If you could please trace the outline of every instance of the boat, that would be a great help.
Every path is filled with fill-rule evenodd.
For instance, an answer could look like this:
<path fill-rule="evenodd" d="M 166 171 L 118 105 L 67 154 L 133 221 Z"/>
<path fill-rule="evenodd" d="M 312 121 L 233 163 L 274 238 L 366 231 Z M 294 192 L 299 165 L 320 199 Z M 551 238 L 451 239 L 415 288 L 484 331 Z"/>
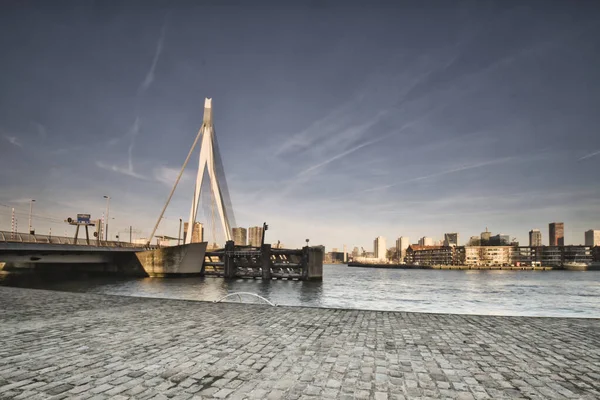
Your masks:
<path fill-rule="evenodd" d="M 589 262 L 591 263 L 583 262 L 579 262 L 573 261 L 575 262 L 568 262 L 563 264 L 564 268 L 568 270 L 584 271 L 591 270 L 600 270 L 600 262 Z"/>

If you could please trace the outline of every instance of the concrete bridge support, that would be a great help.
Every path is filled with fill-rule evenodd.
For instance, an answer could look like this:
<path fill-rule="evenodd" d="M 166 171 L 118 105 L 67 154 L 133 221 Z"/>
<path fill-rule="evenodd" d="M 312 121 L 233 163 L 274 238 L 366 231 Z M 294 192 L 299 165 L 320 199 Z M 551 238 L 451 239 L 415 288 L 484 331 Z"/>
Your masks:
<path fill-rule="evenodd" d="M 200 275 L 202 272 L 207 243 L 202 242 L 162 248 L 140 252 L 136 253 L 137 258 L 147 274 L 152 277 L 161 277 L 191 275 Z"/>
<path fill-rule="evenodd" d="M 271 256 L 271 244 L 263 244 L 261 248 L 261 258 L 262 280 L 271 280 L 271 269 L 272 265 Z"/>
<path fill-rule="evenodd" d="M 304 254 L 303 258 L 305 259 L 304 266 L 304 272 L 305 280 L 323 280 L 323 263 L 324 255 L 322 249 L 317 247 L 304 247 L 303 250 Z"/>
<path fill-rule="evenodd" d="M 237 266 L 235 261 L 234 254 L 235 248 L 234 241 L 227 241 L 224 250 L 224 277 L 229 278 L 235 278 L 237 270 Z"/>

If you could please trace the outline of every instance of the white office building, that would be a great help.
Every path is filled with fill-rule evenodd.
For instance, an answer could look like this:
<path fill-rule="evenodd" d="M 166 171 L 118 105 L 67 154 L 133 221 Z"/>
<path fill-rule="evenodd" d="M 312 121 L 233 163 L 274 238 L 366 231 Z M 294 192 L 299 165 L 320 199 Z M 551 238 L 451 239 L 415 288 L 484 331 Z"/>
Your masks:
<path fill-rule="evenodd" d="M 406 251 L 408 248 L 410 244 L 409 239 L 408 237 L 400 236 L 396 241 L 396 249 L 399 254 L 400 260 L 400 262 L 404 262 L 404 260 L 406 256 Z"/>
<path fill-rule="evenodd" d="M 381 236 L 378 236 L 374 241 L 374 257 L 381 260 L 386 260 L 387 258 L 387 254 L 386 256 L 387 251 L 385 238 Z"/>
<path fill-rule="evenodd" d="M 430 237 L 423 237 L 419 240 L 418 244 L 422 246 L 433 246 L 433 239 Z"/>

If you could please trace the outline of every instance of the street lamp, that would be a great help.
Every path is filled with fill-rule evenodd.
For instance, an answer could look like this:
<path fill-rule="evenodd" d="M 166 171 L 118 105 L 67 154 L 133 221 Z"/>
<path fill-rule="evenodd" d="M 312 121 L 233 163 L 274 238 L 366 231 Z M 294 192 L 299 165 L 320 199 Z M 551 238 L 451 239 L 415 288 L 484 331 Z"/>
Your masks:
<path fill-rule="evenodd" d="M 110 201 L 111 197 L 106 195 L 104 195 L 103 198 L 107 199 L 106 213 L 105 222 L 105 241 L 108 241 L 108 227 L 109 213 Z"/>
<path fill-rule="evenodd" d="M 179 228 L 178 239 L 178 243 L 176 244 L 181 245 L 181 238 L 182 222 L 182 218 L 179 218 Z"/>
<path fill-rule="evenodd" d="M 36 201 L 33 199 L 31 199 L 30 202 L 29 223 L 29 232 L 30 234 L 34 234 L 33 230 L 32 229 L 32 215 L 33 203 Z"/>

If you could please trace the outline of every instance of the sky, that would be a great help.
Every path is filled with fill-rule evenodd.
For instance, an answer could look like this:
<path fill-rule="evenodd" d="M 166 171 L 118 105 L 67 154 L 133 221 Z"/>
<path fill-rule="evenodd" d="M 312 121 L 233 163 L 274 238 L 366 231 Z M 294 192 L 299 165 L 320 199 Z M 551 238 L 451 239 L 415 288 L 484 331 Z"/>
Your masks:
<path fill-rule="evenodd" d="M 444 232 L 459 232 L 461 243 L 485 230 L 507 234 L 527 245 L 528 230 L 538 228 L 548 244 L 548 222 L 564 222 L 566 244 L 584 243 L 584 230 L 600 228 L 600 3 L 593 1 L 277 1 L 162 1 L 27 1 L 4 0 L 0 4 L 0 230 L 11 230 L 11 207 L 16 208 L 19 231 L 27 231 L 30 199 L 34 199 L 33 226 L 37 233 L 74 234 L 63 219 L 84 212 L 98 219 L 106 209 L 105 195 L 111 196 L 109 234 L 128 238 L 129 225 L 137 237 L 148 237 L 202 122 L 204 98 L 212 98 L 214 125 L 238 226 L 269 225 L 266 241 L 296 248 L 307 240 L 331 248 L 362 246 L 369 252 L 376 236 L 385 236 L 389 248 L 398 236 L 408 236 L 414 244 L 422 235 L 442 240 Z M 156 233 L 178 236 L 179 218 L 189 217 L 198 160 L 195 153 Z"/>

